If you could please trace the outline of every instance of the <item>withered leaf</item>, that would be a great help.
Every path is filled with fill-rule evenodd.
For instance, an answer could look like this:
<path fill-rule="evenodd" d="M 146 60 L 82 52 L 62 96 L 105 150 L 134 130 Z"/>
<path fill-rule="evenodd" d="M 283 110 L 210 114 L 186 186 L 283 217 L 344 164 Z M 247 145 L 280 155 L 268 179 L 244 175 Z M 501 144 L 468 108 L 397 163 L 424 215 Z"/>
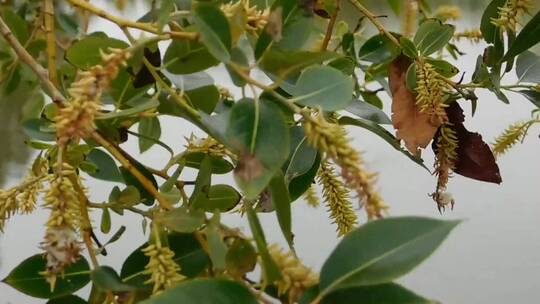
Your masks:
<path fill-rule="evenodd" d="M 489 145 L 484 142 L 480 134 L 468 131 L 463 125 L 464 119 L 463 110 L 457 102 L 453 102 L 446 110 L 449 120 L 452 125 L 450 127 L 456 132 L 458 140 L 457 157 L 455 164 L 454 172 L 463 176 L 481 181 L 501 184 L 502 180 L 499 169 Z M 432 145 L 433 150 L 437 153 L 436 145 L 437 139 L 435 139 Z"/>
<path fill-rule="evenodd" d="M 420 112 L 415 102 L 415 96 L 406 88 L 406 72 L 411 63 L 410 59 L 404 55 L 400 55 L 390 64 L 389 71 L 389 83 L 392 96 L 392 121 L 393 125 L 396 130 L 396 137 L 404 141 L 406 148 L 413 154 L 417 156 L 420 154 L 420 148 L 426 148 L 429 143 L 433 138 L 439 125 L 433 125 L 430 121 L 429 115 Z"/>

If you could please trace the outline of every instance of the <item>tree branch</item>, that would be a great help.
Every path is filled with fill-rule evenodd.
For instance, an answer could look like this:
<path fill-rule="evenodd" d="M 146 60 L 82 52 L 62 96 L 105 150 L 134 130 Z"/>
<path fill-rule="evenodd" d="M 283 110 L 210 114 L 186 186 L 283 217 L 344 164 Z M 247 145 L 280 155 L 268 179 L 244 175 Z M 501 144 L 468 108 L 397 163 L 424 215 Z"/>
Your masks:
<path fill-rule="evenodd" d="M 375 15 L 374 15 L 357 0 L 349 0 L 359 11 L 367 17 L 374 26 L 378 29 L 381 34 L 383 34 L 388 37 L 389 40 L 393 43 L 399 47 L 400 45 L 399 41 L 389 32 L 385 29 L 383 25 L 378 21 Z"/>
<path fill-rule="evenodd" d="M 54 85 L 58 86 L 57 74 L 56 65 L 56 45 L 55 28 L 54 11 L 54 7 L 53 0 L 45 0 L 43 8 L 44 21 L 46 37 L 47 51 L 47 58 L 49 78 Z"/>
<path fill-rule="evenodd" d="M 0 33 L 18 56 L 20 60 L 31 68 L 33 72 L 37 75 L 41 82 L 45 87 L 49 94 L 53 102 L 57 104 L 62 105 L 66 100 L 62 93 L 57 89 L 53 83 L 49 80 L 48 71 L 45 69 L 38 63 L 34 59 L 19 42 L 15 37 L 0 15 Z"/>

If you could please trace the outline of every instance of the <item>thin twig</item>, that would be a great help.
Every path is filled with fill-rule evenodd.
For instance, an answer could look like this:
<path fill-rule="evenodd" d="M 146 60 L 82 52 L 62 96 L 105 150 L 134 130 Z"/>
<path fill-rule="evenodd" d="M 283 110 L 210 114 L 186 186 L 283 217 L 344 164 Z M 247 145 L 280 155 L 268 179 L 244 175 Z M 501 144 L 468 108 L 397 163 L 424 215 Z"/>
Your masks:
<path fill-rule="evenodd" d="M 95 6 L 90 3 L 83 0 L 66 0 L 73 6 L 82 9 L 102 18 L 106 19 L 116 24 L 120 27 L 126 27 L 138 29 L 144 31 L 155 34 L 163 34 L 160 30 L 151 24 L 149 23 L 136 22 L 113 15 Z M 198 38 L 198 34 L 194 32 L 170 31 L 172 32 L 166 32 L 173 38 L 194 40 Z"/>
<path fill-rule="evenodd" d="M 379 31 L 381 33 L 388 37 L 389 40 L 393 43 L 398 46 L 400 46 L 400 44 L 398 40 L 389 32 L 385 29 L 383 25 L 377 20 L 376 16 L 372 13 L 359 2 L 359 0 L 349 0 L 359 11 L 367 17 L 370 21 Z"/>
<path fill-rule="evenodd" d="M 54 11 L 54 7 L 53 0 L 45 0 L 43 8 L 44 21 L 46 37 L 47 51 L 47 58 L 49 78 L 54 85 L 58 86 L 57 72 L 56 67 L 56 45 L 55 28 Z"/>
<path fill-rule="evenodd" d="M 56 87 L 49 79 L 48 71 L 39 64 L 26 50 L 19 42 L 15 37 L 1 16 L 0 17 L 0 33 L 18 56 L 20 60 L 30 67 L 35 74 L 37 75 L 41 82 L 45 87 L 49 94 L 53 102 L 61 106 L 66 100 L 62 94 Z"/>
<path fill-rule="evenodd" d="M 326 51 L 328 47 L 330 41 L 332 37 L 334 27 L 336 22 L 340 7 L 339 6 L 340 1 L 336 0 L 336 6 L 335 10 L 330 19 L 326 30 L 325 36 L 322 43 L 321 50 L 322 51 Z"/>

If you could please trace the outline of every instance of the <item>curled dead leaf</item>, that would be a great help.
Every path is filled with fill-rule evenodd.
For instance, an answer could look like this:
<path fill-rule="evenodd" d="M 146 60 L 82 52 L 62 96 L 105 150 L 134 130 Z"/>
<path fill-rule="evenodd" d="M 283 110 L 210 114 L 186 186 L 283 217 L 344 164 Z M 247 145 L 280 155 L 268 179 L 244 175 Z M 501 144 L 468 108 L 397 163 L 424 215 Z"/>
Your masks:
<path fill-rule="evenodd" d="M 446 109 L 451 127 L 456 133 L 458 139 L 457 158 L 455 164 L 454 172 L 463 176 L 471 178 L 476 180 L 500 184 L 502 180 L 499 169 L 494 156 L 488 144 L 484 142 L 480 134 L 468 131 L 463 125 L 464 119 L 463 110 L 457 102 L 452 102 Z M 435 143 L 432 147 L 436 154 L 437 150 Z M 438 141 L 435 138 L 434 143 Z"/>
<path fill-rule="evenodd" d="M 406 84 L 406 73 L 408 68 L 412 62 L 407 56 L 400 55 L 390 64 L 389 71 L 389 83 L 392 96 L 392 121 L 393 125 L 396 130 L 396 138 L 403 140 L 406 147 L 412 154 L 419 156 L 420 152 L 420 148 L 426 148 L 429 143 L 433 138 L 439 126 L 432 123 L 428 114 L 420 113 L 419 109 L 416 104 L 414 94 L 407 89 Z"/>

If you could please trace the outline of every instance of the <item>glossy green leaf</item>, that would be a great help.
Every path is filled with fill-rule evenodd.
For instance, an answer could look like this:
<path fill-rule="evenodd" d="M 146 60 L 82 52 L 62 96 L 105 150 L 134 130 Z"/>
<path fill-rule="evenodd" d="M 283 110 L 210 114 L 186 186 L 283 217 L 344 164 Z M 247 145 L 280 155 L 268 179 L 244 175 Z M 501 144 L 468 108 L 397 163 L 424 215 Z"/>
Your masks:
<path fill-rule="evenodd" d="M 218 64 L 220 62 L 215 58 L 213 57 L 205 46 L 199 42 L 183 40 L 174 40 L 168 47 L 164 57 L 164 61 L 167 71 L 173 74 L 189 74 L 199 72 L 207 69 Z"/>
<path fill-rule="evenodd" d="M 183 233 L 189 233 L 193 232 L 197 230 L 203 226 L 205 222 L 205 213 L 201 210 L 190 210 L 184 207 L 180 207 L 169 211 L 165 211 L 158 213 L 154 216 L 154 220 L 172 231 Z"/>
<path fill-rule="evenodd" d="M 224 174 L 229 172 L 233 170 L 233 165 L 228 161 L 222 158 L 214 156 L 210 156 L 211 165 L 213 174 Z M 200 168 L 202 160 L 208 155 L 202 152 L 201 152 L 192 152 L 185 155 L 185 166 L 198 169 Z"/>
<path fill-rule="evenodd" d="M 495 26 L 492 22 L 493 19 L 497 19 L 499 15 L 499 7 L 503 7 L 507 0 L 492 0 L 489 4 L 484 11 L 483 15 L 482 15 L 480 28 L 483 37 L 486 42 L 490 43 L 494 43 L 496 39 L 500 39 L 497 37 L 502 35 L 498 27 Z"/>
<path fill-rule="evenodd" d="M 216 185 L 211 185 L 203 194 L 196 197 L 192 204 L 193 208 L 200 209 L 210 212 L 217 210 L 224 212 L 228 211 L 232 209 L 240 202 L 241 196 L 234 188 L 228 185 L 224 184 L 218 184 Z"/>
<path fill-rule="evenodd" d="M 165 291 L 156 296 L 142 302 L 140 304 L 166 304 L 179 303 L 202 304 L 257 304 L 258 302 L 251 292 L 242 285 L 236 282 L 219 279 L 198 279 L 181 283 L 176 286 Z"/>
<path fill-rule="evenodd" d="M 358 54 L 358 59 L 363 61 L 367 61 L 375 63 L 381 63 L 390 61 L 398 55 L 401 51 L 386 35 L 382 34 L 377 34 L 366 41 L 360 48 Z"/>
<path fill-rule="evenodd" d="M 161 127 L 159 119 L 156 117 L 144 117 L 140 119 L 138 129 L 139 134 L 144 135 L 139 138 L 139 149 L 140 153 L 144 152 L 151 148 L 155 143 L 156 141 L 160 139 L 161 133 Z M 149 140 L 148 138 L 151 138 L 155 140 Z"/>
<path fill-rule="evenodd" d="M 539 56 L 532 52 L 527 51 L 518 56 L 516 62 L 516 68 L 515 68 L 518 79 L 518 82 L 526 82 L 535 84 L 536 83 L 540 83 L 540 56 Z"/>
<path fill-rule="evenodd" d="M 403 54 L 409 57 L 409 58 L 416 59 L 418 56 L 418 51 L 416 48 L 415 44 L 409 39 L 405 37 L 401 37 L 399 41 L 402 49 Z"/>
<path fill-rule="evenodd" d="M 333 52 L 320 52 L 298 51 L 284 51 L 276 48 L 272 48 L 267 51 L 260 61 L 259 65 L 263 70 L 272 74 L 279 78 L 287 77 L 289 75 L 293 75 L 305 68 L 315 64 L 320 63 L 338 57 L 339 55 Z"/>
<path fill-rule="evenodd" d="M 507 61 L 527 50 L 534 46 L 540 42 L 540 11 L 538 11 L 529 21 L 522 29 L 519 33 L 509 49 L 502 59 L 502 61 Z"/>
<path fill-rule="evenodd" d="M 302 127 L 298 126 L 291 129 L 291 136 L 290 155 L 288 163 L 286 164 L 285 175 L 285 179 L 289 181 L 308 172 L 312 167 L 315 161 L 317 154 L 317 150 L 310 145 L 308 143 L 306 138 Z"/>
<path fill-rule="evenodd" d="M 422 55 L 427 56 L 443 48 L 452 38 L 455 30 L 454 26 L 447 24 L 442 24 L 439 20 L 435 19 L 427 19 L 421 24 L 416 33 L 414 38 L 414 42 L 417 48 Z"/>
<path fill-rule="evenodd" d="M 262 262 L 262 269 L 264 277 L 267 282 L 274 282 L 281 278 L 281 273 L 275 262 L 270 255 L 268 251 L 268 245 L 266 241 L 265 235 L 257 215 L 253 209 L 250 203 L 246 203 L 245 206 L 246 213 L 250 228 L 260 257 Z"/>
<path fill-rule="evenodd" d="M 444 60 L 429 58 L 424 59 L 433 66 L 436 72 L 447 78 L 453 77 L 459 73 L 459 69 L 450 63 Z"/>
<path fill-rule="evenodd" d="M 346 235 L 333 251 L 322 267 L 320 281 L 321 294 L 328 294 L 339 289 L 388 283 L 406 274 L 427 258 L 444 240 L 460 221 L 444 221 L 419 217 L 397 217 L 372 221 Z"/>
<path fill-rule="evenodd" d="M 406 85 L 407 89 L 411 92 L 416 92 L 417 84 L 417 65 L 416 63 L 412 63 L 407 70 L 406 75 Z"/>
<path fill-rule="evenodd" d="M 275 210 L 279 225 L 284 236 L 287 242 L 292 249 L 293 245 L 292 221 L 291 210 L 291 201 L 285 181 L 283 173 L 279 172 L 271 179 L 269 186 L 270 194 L 273 206 Z"/>
<path fill-rule="evenodd" d="M 354 119 L 350 117 L 344 116 L 339 119 L 339 123 L 342 125 L 352 125 L 367 129 L 384 140 L 397 150 L 399 151 L 423 168 L 429 171 L 429 170 L 425 165 L 422 159 L 413 155 L 403 148 L 402 149 L 400 142 L 392 134 L 382 127 L 372 121 L 361 118 Z"/>
<path fill-rule="evenodd" d="M 35 119 L 30 119 L 22 123 L 22 127 L 24 132 L 29 138 L 42 141 L 56 141 L 56 134 L 51 123 L 46 121 L 42 118 L 33 118 Z"/>
<path fill-rule="evenodd" d="M 540 92 L 532 90 L 521 90 L 517 92 L 519 93 L 525 97 L 532 103 L 537 107 L 540 108 Z"/>
<path fill-rule="evenodd" d="M 227 247 L 224 242 L 220 230 L 220 212 L 215 212 L 205 230 L 205 234 L 207 238 L 210 259 L 211 259 L 214 269 L 221 271 L 225 269 L 226 265 L 226 261 Z"/>
<path fill-rule="evenodd" d="M 207 47 L 209 52 L 216 58 L 223 62 L 230 62 L 230 52 L 232 41 L 229 22 L 221 10 L 213 4 L 201 2 L 196 4 L 193 10 L 193 19 L 197 30 L 200 35 L 203 42 Z"/>
<path fill-rule="evenodd" d="M 123 110 L 112 112 L 101 114 L 95 118 L 97 119 L 101 119 L 101 120 L 121 118 L 129 117 L 158 107 L 159 105 L 159 101 L 154 99 L 142 99 L 137 105 Z"/>
<path fill-rule="evenodd" d="M 101 232 L 105 234 L 109 233 L 111 228 L 111 218 L 110 213 L 108 208 L 103 208 L 102 210 L 102 214 L 101 218 L 100 227 Z"/>
<path fill-rule="evenodd" d="M 331 294 L 322 301 L 322 304 L 397 304 L 434 304 L 438 302 L 429 300 L 420 296 L 413 292 L 395 283 L 389 283 L 380 285 L 366 286 L 344 289 Z"/>
<path fill-rule="evenodd" d="M 29 34 L 27 22 L 20 16 L 14 11 L 9 9 L 5 9 L 2 13 L 3 20 L 10 29 L 13 34 L 22 45 L 26 43 L 29 38 Z"/>
<path fill-rule="evenodd" d="M 77 296 L 73 295 L 67 295 L 69 296 L 65 296 L 57 298 L 52 299 L 46 302 L 48 303 L 45 304 L 87 304 L 88 302 Z"/>
<path fill-rule="evenodd" d="M 81 69 L 87 69 L 102 62 L 100 49 L 103 52 L 108 52 L 110 48 L 117 48 L 122 49 L 128 47 L 128 44 L 124 41 L 112 38 L 100 36 L 88 36 L 80 40 L 75 42 L 66 50 L 66 59 L 72 64 Z"/>
<path fill-rule="evenodd" d="M 192 234 L 173 233 L 168 235 L 169 248 L 175 253 L 173 259 L 180 267 L 180 273 L 185 276 L 191 278 L 196 276 L 203 272 L 209 264 L 209 259 L 197 240 Z M 145 266 L 148 264 L 149 259 L 141 250 L 147 246 L 147 242 L 139 247 L 129 255 L 122 266 L 121 275 L 123 282 L 141 288 L 151 288 L 151 285 L 143 283 L 149 279 L 149 275 L 144 273 Z"/>
<path fill-rule="evenodd" d="M 211 160 L 209 155 L 206 155 L 201 162 L 198 174 L 196 179 L 194 188 L 190 198 L 190 205 L 196 200 L 198 196 L 205 196 L 206 193 L 211 184 L 211 174 L 212 176 Z"/>
<path fill-rule="evenodd" d="M 289 193 L 292 201 L 297 200 L 313 183 L 320 166 L 321 157 L 320 153 L 317 153 L 315 159 L 311 168 L 305 173 L 290 180 L 288 184 Z"/>
<path fill-rule="evenodd" d="M 217 87 L 213 85 L 208 85 L 210 86 L 205 86 L 201 87 L 191 90 L 185 92 L 191 103 L 195 108 L 200 110 L 208 114 L 212 113 L 216 106 L 219 100 L 220 96 L 219 91 Z"/>
<path fill-rule="evenodd" d="M 302 105 L 317 108 L 319 107 L 326 111 L 335 111 L 345 108 L 351 102 L 352 98 L 353 88 L 354 88 L 352 79 L 334 68 L 326 66 L 315 66 L 306 69 L 300 76 L 292 92 L 293 98 L 290 100 Z"/>
<path fill-rule="evenodd" d="M 124 283 L 115 270 L 108 266 L 100 266 L 94 269 L 91 274 L 91 278 L 93 282 L 96 286 L 102 290 L 106 290 L 116 292 L 123 292 L 134 291 L 135 287 Z"/>
<path fill-rule="evenodd" d="M 46 280 L 44 276 L 40 273 L 46 269 L 46 260 L 43 254 L 36 254 L 20 263 L 17 267 L 10 272 L 7 277 L 3 279 L 3 282 L 23 293 L 32 297 L 48 299 L 60 297 L 68 295 L 84 287 L 90 280 L 90 269 L 86 260 L 82 257 L 74 264 L 64 269 L 64 275 L 57 278 L 54 290 L 52 292 L 49 284 Z"/>
<path fill-rule="evenodd" d="M 378 108 L 368 103 L 358 100 L 354 100 L 345 110 L 355 115 L 360 118 L 368 120 L 378 124 L 391 124 L 390 118 L 382 111 Z"/>
<path fill-rule="evenodd" d="M 105 180 L 115 182 L 123 182 L 122 176 L 116 163 L 110 155 L 100 149 L 95 148 L 91 150 L 87 157 L 87 161 L 95 165 L 97 169 L 95 172 L 86 172 L 91 176 L 97 179 Z"/>
<path fill-rule="evenodd" d="M 270 15 L 271 21 L 267 23 L 264 29 L 261 33 L 257 41 L 254 52 L 256 60 L 262 57 L 265 52 L 277 41 L 278 41 L 282 34 L 281 32 L 285 24 L 291 21 L 295 11 L 296 11 L 299 3 L 295 0 L 276 0 L 272 5 Z"/>
<path fill-rule="evenodd" d="M 231 111 L 226 132 L 226 142 L 240 158 L 235 171 L 235 179 L 238 185 L 248 199 L 254 199 L 267 185 L 272 177 L 281 167 L 288 158 L 289 146 L 289 133 L 281 110 L 267 100 L 254 101 L 246 99 L 235 104 Z"/>

